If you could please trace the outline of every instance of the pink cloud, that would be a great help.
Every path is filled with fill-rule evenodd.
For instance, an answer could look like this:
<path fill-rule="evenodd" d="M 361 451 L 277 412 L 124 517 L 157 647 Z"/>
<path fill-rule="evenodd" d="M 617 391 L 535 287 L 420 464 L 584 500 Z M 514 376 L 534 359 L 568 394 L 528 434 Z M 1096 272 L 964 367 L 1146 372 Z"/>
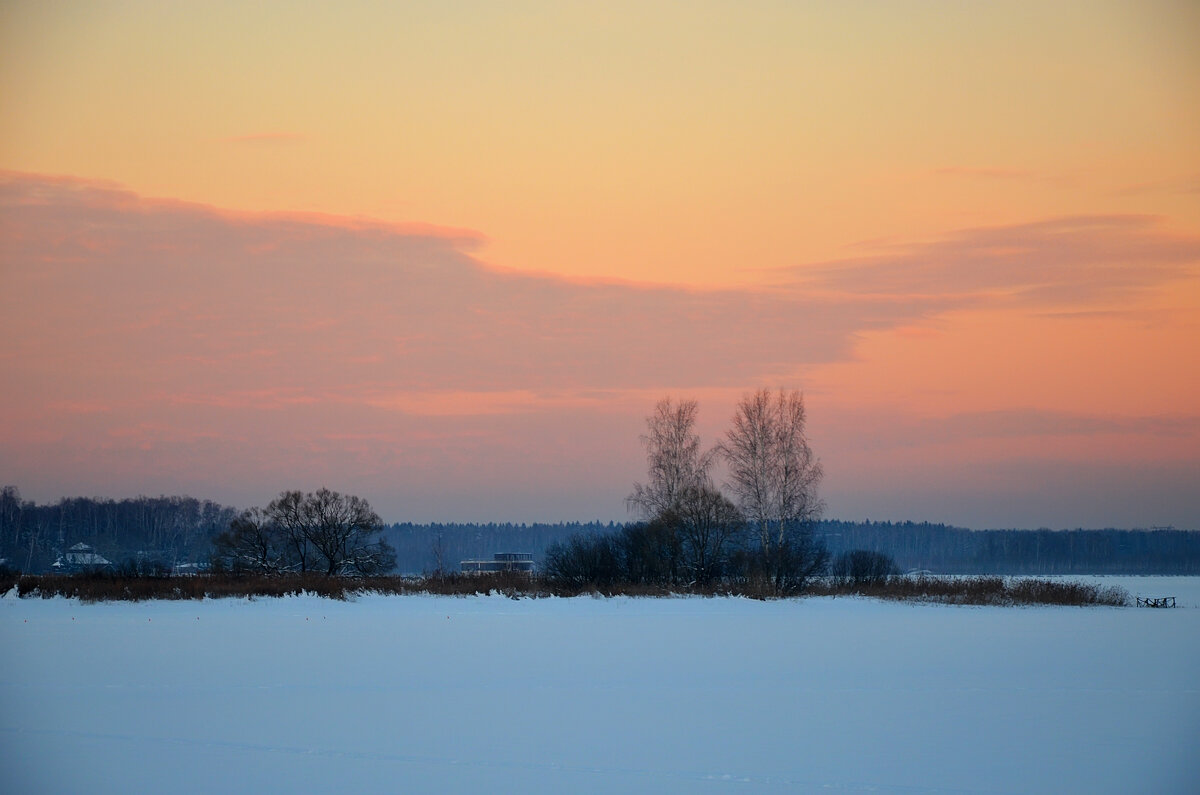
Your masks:
<path fill-rule="evenodd" d="M 1000 298 L 1025 308 L 1087 313 L 1091 295 L 1122 296 L 1193 273 L 1200 243 L 1161 231 L 1153 219 L 1119 216 L 1077 218 L 960 232 L 929 244 L 888 247 L 872 255 L 795 270 L 795 283 L 780 289 L 703 291 L 496 271 L 472 256 L 483 238 L 473 231 L 314 215 L 233 213 L 184 202 L 145 199 L 106 182 L 0 174 L 0 356 L 7 384 L 0 398 L 0 482 L 14 482 L 29 494 L 190 492 L 248 506 L 284 489 L 324 485 L 369 496 L 390 519 L 566 519 L 622 516 L 622 500 L 644 464 L 637 441 L 646 409 L 668 392 L 702 399 L 706 438 L 714 439 L 742 389 L 786 382 L 812 364 L 852 359 L 858 334 L 869 329 L 912 327 L 931 314 Z M 993 440 L 1065 430 L 1081 438 L 1111 431 L 1097 418 L 1004 414 L 957 420 L 941 427 L 947 444 L 981 437 Z M 852 422 L 824 456 L 871 443 L 871 428 Z M 1185 417 L 1176 425 L 1133 424 L 1113 432 L 1158 438 L 1193 427 Z M 897 447 L 932 430 L 901 422 Z M 837 430 L 837 400 L 822 421 Z"/>
<path fill-rule="evenodd" d="M 81 379 L 121 370 L 127 383 L 178 391 L 284 388 L 388 391 L 398 384 L 426 390 L 625 389 L 744 384 L 799 362 L 825 361 L 847 355 L 855 330 L 907 318 L 914 309 L 865 299 L 840 305 L 791 293 L 738 291 L 707 292 L 598 283 L 585 284 L 486 268 L 468 254 L 479 238 L 455 230 L 290 216 L 229 214 L 175 202 L 138 201 L 125 192 L 101 186 L 11 178 L 0 187 L 0 246 L 10 274 L 7 317 L 18 354 L 25 361 L 68 360 Z"/>
<path fill-rule="evenodd" d="M 961 230 L 939 241 L 889 246 L 879 254 L 794 268 L 798 287 L 834 290 L 860 296 L 875 295 L 893 299 L 904 296 L 939 296 L 964 305 L 984 299 L 1013 298 L 1028 306 L 1087 306 L 1099 298 L 1118 299 L 1167 282 L 1196 274 L 1200 258 L 1200 237 L 1162 232 L 1158 218 L 1135 215 L 1105 215 L 1059 218 L 1022 224 Z"/>

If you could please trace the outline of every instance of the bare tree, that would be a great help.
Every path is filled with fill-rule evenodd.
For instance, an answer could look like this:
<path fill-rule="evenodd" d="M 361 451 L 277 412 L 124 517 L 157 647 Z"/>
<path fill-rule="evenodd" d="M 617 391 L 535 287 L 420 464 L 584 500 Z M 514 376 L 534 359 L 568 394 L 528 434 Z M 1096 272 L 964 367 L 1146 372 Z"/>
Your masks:
<path fill-rule="evenodd" d="M 267 506 L 266 513 L 282 535 L 290 554 L 294 558 L 296 567 L 302 572 L 308 572 L 313 555 L 310 546 L 308 524 L 305 515 L 305 496 L 300 490 L 283 492 Z"/>
<path fill-rule="evenodd" d="M 708 485 L 690 491 L 680 505 L 676 526 L 682 549 L 684 570 L 690 575 L 692 584 L 707 585 L 722 575 L 727 566 L 729 554 L 745 525 L 745 520 L 735 505 L 714 487 Z"/>
<path fill-rule="evenodd" d="M 802 588 L 805 581 L 823 568 L 829 553 L 813 539 L 812 526 L 824 509 L 817 492 L 823 471 L 808 442 L 805 426 L 806 417 L 802 393 L 780 389 L 775 395 L 764 389 L 744 397 L 737 407 L 732 425 L 719 449 L 728 466 L 728 485 L 743 512 L 756 528 L 760 547 L 753 569 L 772 580 L 777 592 L 795 591 Z"/>
<path fill-rule="evenodd" d="M 733 492 L 742 511 L 755 524 L 762 549 L 783 545 L 789 528 L 816 520 L 824 508 L 817 491 L 823 472 L 809 445 L 805 427 L 806 417 L 802 393 L 780 389 L 775 395 L 764 389 L 744 397 L 737 407 L 732 425 L 719 449 L 729 467 L 728 487 Z"/>
<path fill-rule="evenodd" d="M 354 573 L 371 574 L 387 570 L 395 563 L 395 557 L 386 541 L 374 539 L 383 530 L 382 520 L 370 507 L 366 500 L 356 496 L 345 495 L 323 488 L 305 497 L 304 513 L 309 540 L 326 569 L 326 574 Z"/>
<path fill-rule="evenodd" d="M 657 403 L 653 414 L 647 418 L 647 433 L 640 438 L 647 452 L 648 476 L 647 484 L 637 483 L 627 501 L 628 505 L 648 519 L 667 512 L 677 512 L 686 496 L 708 485 L 713 452 L 702 452 L 699 436 L 694 432 L 694 428 L 698 405 L 695 400 L 682 400 L 675 404 L 668 396 Z"/>
<path fill-rule="evenodd" d="M 234 571 L 251 571 L 263 573 L 281 573 L 292 568 L 294 561 L 285 534 L 266 512 L 259 508 L 253 508 L 243 512 L 231 521 L 229 527 L 214 539 L 214 562 Z"/>
<path fill-rule="evenodd" d="M 10 545 L 15 548 L 20 541 L 22 502 L 19 490 L 16 486 L 6 485 L 0 491 L 0 531 L 6 546 Z"/>
<path fill-rule="evenodd" d="M 646 484 L 637 483 L 628 500 L 629 505 L 650 522 L 640 530 L 627 535 L 627 564 L 640 572 L 654 570 L 656 578 L 672 583 L 707 584 L 721 575 L 729 556 L 731 545 L 744 528 L 744 519 L 734 505 L 713 484 L 709 475 L 716 451 L 703 451 L 699 437 L 694 430 L 698 408 L 695 400 L 672 401 L 668 396 L 656 404 L 654 413 L 647 418 L 647 434 L 640 437 L 647 453 L 648 479 Z"/>
<path fill-rule="evenodd" d="M 775 439 L 773 409 L 770 393 L 765 390 L 761 390 L 752 395 L 744 396 L 738 406 L 732 421 L 733 425 L 718 449 L 727 464 L 729 473 L 727 486 L 731 489 L 742 511 L 754 525 L 759 534 L 761 549 L 769 549 L 771 536 L 771 522 L 775 512 L 773 460 L 775 456 Z"/>
<path fill-rule="evenodd" d="M 265 509 L 264 515 L 279 536 L 294 566 L 302 572 L 323 569 L 328 575 L 349 573 L 368 574 L 380 573 L 393 568 L 395 561 L 394 549 L 380 537 L 383 529 L 382 521 L 364 499 L 323 488 L 316 492 L 305 494 L 298 491 L 285 491 Z"/>
<path fill-rule="evenodd" d="M 431 544 L 431 549 L 435 562 L 434 575 L 440 577 L 446 573 L 444 561 L 445 557 L 445 546 L 443 533 L 439 525 L 434 539 Z"/>

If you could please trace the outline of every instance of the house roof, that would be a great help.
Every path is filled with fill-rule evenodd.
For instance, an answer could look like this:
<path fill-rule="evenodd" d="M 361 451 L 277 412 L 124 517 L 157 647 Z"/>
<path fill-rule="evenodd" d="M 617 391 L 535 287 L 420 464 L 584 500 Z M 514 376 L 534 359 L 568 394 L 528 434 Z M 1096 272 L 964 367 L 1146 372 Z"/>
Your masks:
<path fill-rule="evenodd" d="M 93 547 L 85 543 L 80 542 L 72 546 L 62 557 L 61 562 L 66 565 L 74 567 L 99 567 L 112 565 L 109 560 L 95 552 Z"/>

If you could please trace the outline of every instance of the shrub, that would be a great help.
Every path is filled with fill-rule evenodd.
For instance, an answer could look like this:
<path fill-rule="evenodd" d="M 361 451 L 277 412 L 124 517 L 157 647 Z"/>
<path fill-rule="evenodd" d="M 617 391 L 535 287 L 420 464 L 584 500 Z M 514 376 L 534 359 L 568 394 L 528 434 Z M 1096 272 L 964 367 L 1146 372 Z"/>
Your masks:
<path fill-rule="evenodd" d="M 859 585 L 834 578 L 813 591 L 824 595 L 856 594 L 885 599 L 968 605 L 1092 605 L 1123 606 L 1129 603 L 1129 594 L 1119 587 L 1102 587 L 1075 581 L 1065 582 L 1023 578 L 1007 580 L 998 576 L 952 577 L 922 576 L 917 577 L 891 576 L 886 581 Z"/>
<path fill-rule="evenodd" d="M 900 573 L 892 557 L 881 552 L 859 549 L 841 552 L 832 563 L 831 573 L 836 583 L 858 588 L 877 586 L 886 583 L 889 577 Z"/>
<path fill-rule="evenodd" d="M 615 536 L 610 535 L 588 536 L 575 535 L 565 541 L 551 545 L 546 551 L 544 569 L 546 578 L 558 589 L 568 591 L 598 590 L 605 591 L 612 589 L 616 583 L 627 579 L 620 547 Z"/>
<path fill-rule="evenodd" d="M 473 574 L 444 574 L 421 578 L 392 576 L 364 577 L 331 576 L 311 573 L 278 575 L 213 573 L 184 577 L 132 577 L 109 573 L 32 575 L 14 579 L 20 598 L 65 596 L 86 602 L 195 599 L 229 597 L 280 597 L 305 593 L 344 600 L 363 593 L 468 595 L 498 593 L 513 598 L 591 594 L 638 596 L 665 596 L 677 593 L 704 595 L 734 595 L 762 599 L 779 597 L 775 582 L 766 578 L 674 586 L 592 576 L 540 578 L 524 572 L 504 572 Z M 859 594 L 876 598 L 969 605 L 1128 605 L 1130 594 L 1117 587 L 1102 587 L 1086 583 L 1023 579 L 1007 580 L 993 576 L 957 578 L 893 576 L 882 582 L 855 585 L 831 579 L 814 585 L 808 592 L 824 595 Z M 578 547 L 587 552 L 587 543 Z"/>
<path fill-rule="evenodd" d="M 5 565 L 0 565 L 0 594 L 7 593 L 17 584 L 20 578 L 20 572 Z"/>
<path fill-rule="evenodd" d="M 756 548 L 741 551 L 733 559 L 734 582 L 741 593 L 758 597 L 773 597 L 798 595 L 806 591 L 814 580 L 825 572 L 829 556 L 827 549 L 815 540 L 810 532 L 794 533 L 766 549 Z"/>

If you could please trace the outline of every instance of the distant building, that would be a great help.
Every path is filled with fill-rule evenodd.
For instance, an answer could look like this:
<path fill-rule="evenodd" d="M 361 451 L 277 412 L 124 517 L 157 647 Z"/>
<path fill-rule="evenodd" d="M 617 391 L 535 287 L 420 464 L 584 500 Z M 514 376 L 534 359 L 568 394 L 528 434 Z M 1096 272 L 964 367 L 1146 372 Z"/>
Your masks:
<path fill-rule="evenodd" d="M 195 576 L 207 572 L 210 568 L 207 563 L 197 562 L 186 562 L 175 564 L 170 571 L 173 576 Z"/>
<path fill-rule="evenodd" d="M 494 553 L 492 560 L 461 560 L 461 571 L 465 573 L 523 572 L 531 572 L 534 566 L 533 553 Z"/>
<path fill-rule="evenodd" d="M 88 571 L 97 571 L 112 568 L 113 564 L 107 559 L 95 552 L 94 548 L 84 543 L 80 542 L 68 549 L 66 553 L 60 556 L 52 566 L 57 571 L 70 573 Z"/>

